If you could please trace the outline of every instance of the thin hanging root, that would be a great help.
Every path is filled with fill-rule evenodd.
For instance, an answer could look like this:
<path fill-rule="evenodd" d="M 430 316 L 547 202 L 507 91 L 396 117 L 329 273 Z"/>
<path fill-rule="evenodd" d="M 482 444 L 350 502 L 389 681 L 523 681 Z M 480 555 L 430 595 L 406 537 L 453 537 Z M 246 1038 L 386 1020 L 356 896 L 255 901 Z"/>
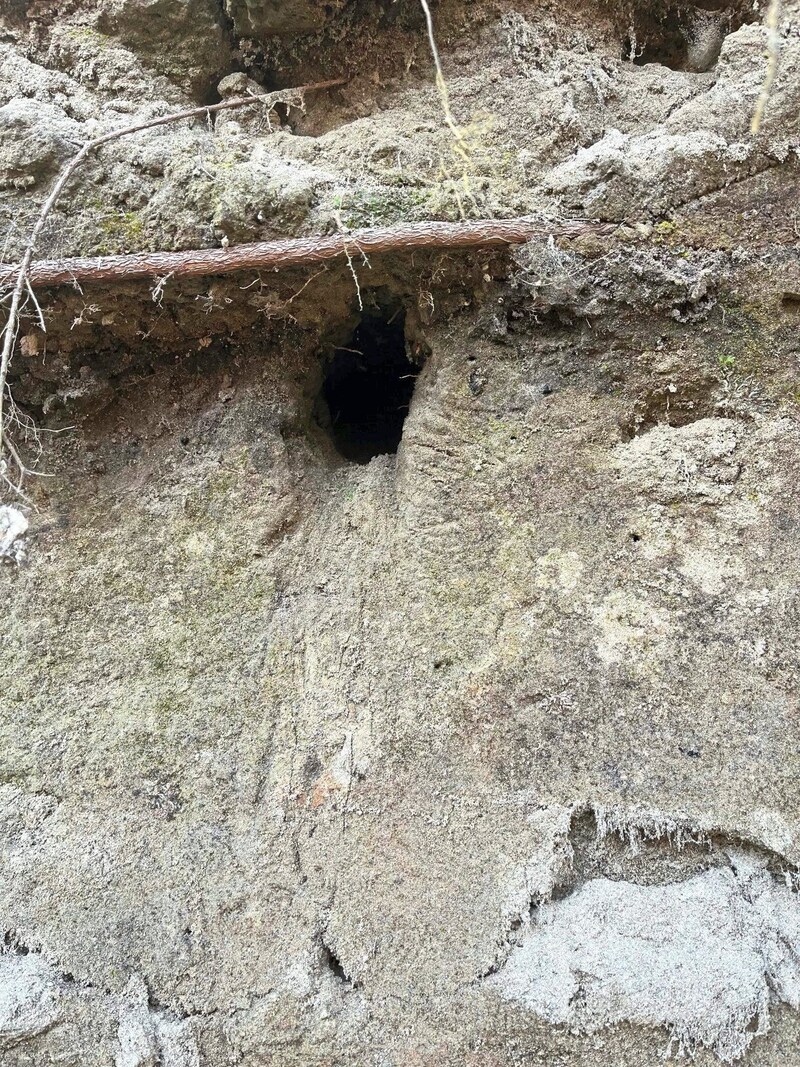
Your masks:
<path fill-rule="evenodd" d="M 34 306 L 38 323 L 42 332 L 46 332 L 46 326 L 43 314 L 40 306 L 31 286 L 29 278 L 26 276 L 25 280 L 27 291 L 31 301 Z"/>
<path fill-rule="evenodd" d="M 755 106 L 751 124 L 751 132 L 754 136 L 759 133 L 770 98 L 779 63 L 780 51 L 780 43 L 779 30 L 782 6 L 781 0 L 771 0 L 765 22 L 767 33 L 767 68 L 764 83 Z"/>
<path fill-rule="evenodd" d="M 436 85 L 441 101 L 445 122 L 454 137 L 453 153 L 462 160 L 464 168 L 461 178 L 466 197 L 475 204 L 467 169 L 472 165 L 472 153 L 463 131 L 456 122 L 451 110 L 448 87 L 445 79 L 434 31 L 432 14 L 427 0 L 420 0 L 425 18 L 429 44 L 436 71 Z M 461 218 L 466 218 L 460 196 L 456 193 Z"/>
<path fill-rule="evenodd" d="M 347 261 L 348 267 L 354 282 L 360 311 L 363 311 L 364 307 L 362 297 L 361 289 L 357 273 L 346 241 L 344 251 Z M 371 266 L 365 253 L 359 247 L 364 264 L 370 269 Z"/>
<path fill-rule="evenodd" d="M 425 16 L 429 43 L 436 71 L 436 83 L 441 99 L 446 123 L 453 133 L 458 144 L 463 142 L 463 136 L 452 114 L 449 101 L 449 95 L 444 75 L 434 31 L 432 15 L 427 0 L 419 0 Z"/>

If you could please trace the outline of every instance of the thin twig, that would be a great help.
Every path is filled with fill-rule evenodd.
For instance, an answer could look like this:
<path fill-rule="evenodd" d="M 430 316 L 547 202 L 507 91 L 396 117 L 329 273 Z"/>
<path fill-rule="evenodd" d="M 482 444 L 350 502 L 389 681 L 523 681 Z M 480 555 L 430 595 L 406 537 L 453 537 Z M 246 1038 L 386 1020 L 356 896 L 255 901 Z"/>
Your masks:
<path fill-rule="evenodd" d="M 327 271 L 327 267 L 323 267 L 321 270 L 314 273 L 308 278 L 300 289 L 295 292 L 292 296 L 287 299 L 286 303 L 289 304 L 299 297 L 302 293 L 315 279 L 319 277 Z"/>

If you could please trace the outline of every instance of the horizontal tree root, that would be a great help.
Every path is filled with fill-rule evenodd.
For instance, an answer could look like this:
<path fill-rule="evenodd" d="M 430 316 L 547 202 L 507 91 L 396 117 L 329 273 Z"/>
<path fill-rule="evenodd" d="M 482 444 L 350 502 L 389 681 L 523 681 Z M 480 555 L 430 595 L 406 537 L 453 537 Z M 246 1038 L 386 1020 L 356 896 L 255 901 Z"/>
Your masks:
<path fill-rule="evenodd" d="M 225 274 L 247 270 L 280 270 L 305 266 L 336 259 L 413 250 L 478 248 L 521 244 L 538 237 L 573 238 L 589 234 L 608 234 L 616 229 L 616 225 L 580 220 L 551 221 L 531 216 L 517 218 L 454 222 L 425 222 L 400 224 L 390 227 L 363 229 L 341 234 L 243 244 L 232 247 L 171 252 L 137 253 L 32 262 L 27 271 L 27 279 L 31 286 L 40 287 L 96 282 L 121 282 L 138 279 L 185 278 Z M 20 265 L 0 264 L 0 286 L 15 278 Z"/>

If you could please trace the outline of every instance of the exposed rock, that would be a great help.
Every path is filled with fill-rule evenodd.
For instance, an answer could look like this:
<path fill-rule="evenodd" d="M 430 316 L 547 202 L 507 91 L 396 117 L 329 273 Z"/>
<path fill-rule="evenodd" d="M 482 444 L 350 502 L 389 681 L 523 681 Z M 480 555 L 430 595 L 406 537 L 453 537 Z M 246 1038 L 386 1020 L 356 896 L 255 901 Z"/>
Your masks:
<path fill-rule="evenodd" d="M 116 1067 L 198 1067 L 200 1061 L 190 1022 L 176 1019 L 150 1009 L 148 1002 L 148 991 L 141 978 L 133 976 L 122 994 L 117 1036 L 118 1048 L 114 1061 Z"/>
<path fill-rule="evenodd" d="M 24 189 L 32 187 L 53 176 L 64 162 L 78 150 L 80 126 L 68 118 L 62 110 L 50 104 L 28 100 L 13 100 L 0 108 L 0 179 L 0 186 Z"/>
<path fill-rule="evenodd" d="M 23 513 L 14 507 L 3 504 L 0 508 L 0 561 L 21 562 L 24 558 L 24 543 L 22 539 L 27 531 L 29 524 Z"/>
<path fill-rule="evenodd" d="M 103 0 L 99 5 L 99 26 L 104 33 L 115 36 L 148 64 L 199 98 L 205 100 L 221 74 L 230 69 L 232 62 L 231 49 L 225 17 L 217 0 Z"/>
<path fill-rule="evenodd" d="M 13 952 L 0 955 L 0 1049 L 6 1050 L 47 1032 L 59 1019 L 58 990 L 53 980 L 51 970 L 34 954 L 19 955 Z"/>
<path fill-rule="evenodd" d="M 752 146 L 741 142 L 730 144 L 716 133 L 700 129 L 686 135 L 655 131 L 635 138 L 611 129 L 599 142 L 578 152 L 575 157 L 554 170 L 550 179 L 551 187 L 564 198 L 564 205 L 571 211 L 581 211 L 593 216 L 620 220 L 645 211 L 658 215 L 725 185 L 730 172 L 749 162 L 753 152 Z"/>
<path fill-rule="evenodd" d="M 501 996 L 519 1001 L 552 1023 L 594 1031 L 625 1020 L 671 1029 L 668 1050 L 675 1045 L 679 1054 L 693 1054 L 699 1046 L 711 1047 L 725 1063 L 739 1059 L 756 1037 L 769 1031 L 770 998 L 800 1008 L 800 903 L 790 887 L 777 884 L 762 865 L 734 852 L 730 867 L 710 870 L 682 882 L 647 887 L 605 879 L 592 879 L 564 900 L 546 904 L 533 914 L 531 929 L 500 972 L 488 980 Z"/>

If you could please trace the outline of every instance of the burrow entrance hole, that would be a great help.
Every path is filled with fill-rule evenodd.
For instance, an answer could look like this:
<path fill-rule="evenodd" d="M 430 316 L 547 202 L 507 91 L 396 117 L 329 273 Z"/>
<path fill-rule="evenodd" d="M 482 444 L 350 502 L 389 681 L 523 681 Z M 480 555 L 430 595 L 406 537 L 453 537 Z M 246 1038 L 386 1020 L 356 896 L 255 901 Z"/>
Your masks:
<path fill-rule="evenodd" d="M 410 406 L 416 378 L 420 369 L 407 355 L 404 311 L 400 308 L 389 313 L 372 309 L 364 312 L 351 337 L 335 350 L 325 365 L 322 389 L 321 422 L 327 425 L 331 439 L 338 453 L 351 463 L 366 464 L 376 456 L 396 453 L 402 437 L 404 422 Z"/>
<path fill-rule="evenodd" d="M 674 70 L 698 73 L 710 71 L 716 64 L 725 37 L 742 26 L 747 21 L 756 17 L 753 4 L 748 0 L 737 3 L 725 3 L 718 0 L 697 0 L 697 3 L 654 3 L 637 6 L 635 17 L 623 45 L 623 59 L 638 65 L 659 64 Z"/>

